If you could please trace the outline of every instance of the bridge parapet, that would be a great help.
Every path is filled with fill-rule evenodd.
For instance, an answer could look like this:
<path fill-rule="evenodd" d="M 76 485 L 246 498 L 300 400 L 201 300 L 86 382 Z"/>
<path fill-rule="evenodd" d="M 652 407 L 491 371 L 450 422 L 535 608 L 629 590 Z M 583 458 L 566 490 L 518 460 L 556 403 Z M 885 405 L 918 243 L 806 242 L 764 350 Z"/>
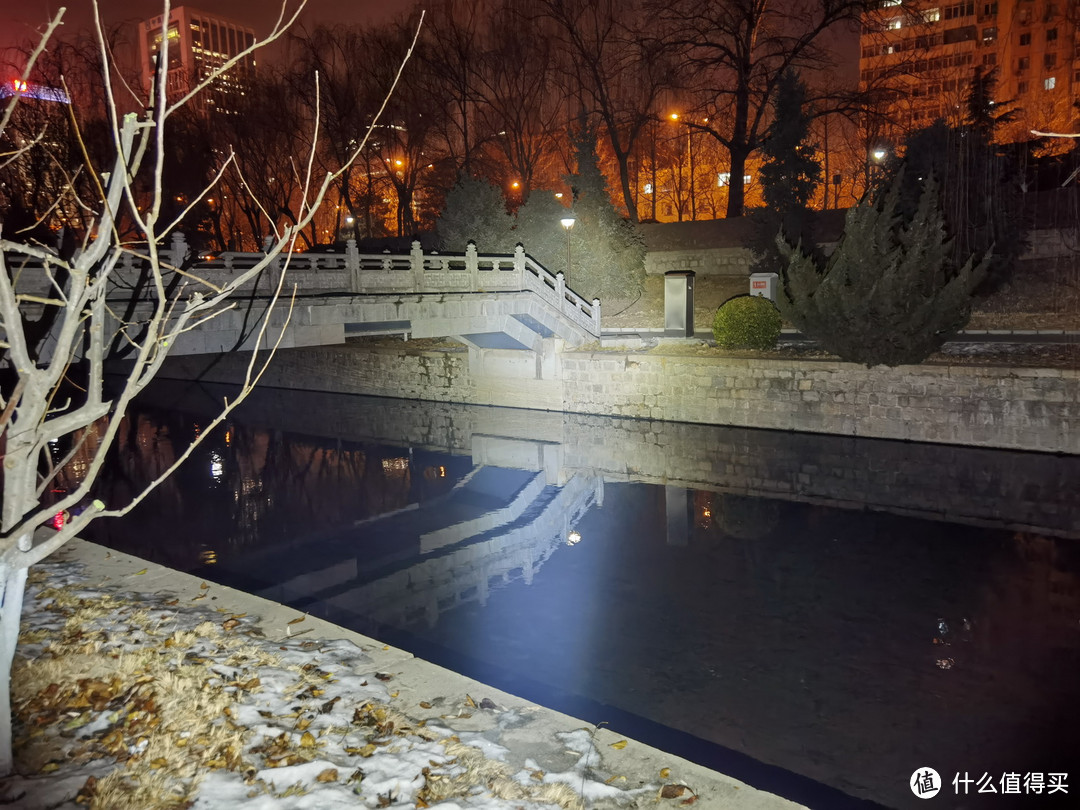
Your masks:
<path fill-rule="evenodd" d="M 595 335 L 600 334 L 600 303 L 598 299 L 589 302 L 567 286 L 563 272 L 553 274 L 525 253 L 522 246 L 518 244 L 514 254 L 479 254 L 474 243 L 470 243 L 464 253 L 423 253 L 419 241 L 413 241 L 410 254 L 363 254 L 356 251 L 355 240 L 349 240 L 345 256 L 352 273 L 352 293 L 375 294 L 397 292 L 431 293 L 450 292 L 533 292 L 555 307 L 561 314 Z"/>

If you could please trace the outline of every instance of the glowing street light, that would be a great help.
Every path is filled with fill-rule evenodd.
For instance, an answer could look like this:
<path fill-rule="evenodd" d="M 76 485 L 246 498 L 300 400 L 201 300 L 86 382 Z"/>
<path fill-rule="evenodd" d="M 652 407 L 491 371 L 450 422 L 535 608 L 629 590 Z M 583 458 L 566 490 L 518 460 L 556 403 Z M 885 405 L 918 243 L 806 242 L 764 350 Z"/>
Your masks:
<path fill-rule="evenodd" d="M 560 223 L 566 232 L 567 238 L 567 251 L 566 274 L 568 278 L 570 276 L 571 258 L 571 251 L 570 232 L 576 221 L 576 219 L 572 212 L 560 219 Z"/>

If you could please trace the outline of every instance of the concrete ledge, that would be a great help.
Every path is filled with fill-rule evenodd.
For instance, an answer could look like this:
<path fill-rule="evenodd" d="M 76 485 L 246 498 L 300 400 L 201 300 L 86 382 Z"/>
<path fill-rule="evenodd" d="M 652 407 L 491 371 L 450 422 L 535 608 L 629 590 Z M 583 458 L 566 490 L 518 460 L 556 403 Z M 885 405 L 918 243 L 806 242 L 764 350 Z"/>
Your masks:
<path fill-rule="evenodd" d="M 418 658 L 407 652 L 288 607 L 216 583 L 204 590 L 202 579 L 81 540 L 71 540 L 58 554 L 60 559 L 81 564 L 92 584 L 125 592 L 170 592 L 187 604 L 195 597 L 208 593 L 211 607 L 259 616 L 261 628 L 272 641 L 302 634 L 309 638 L 344 639 L 354 643 L 370 657 L 376 670 L 392 673 L 399 692 L 391 702 L 394 708 L 416 719 L 439 716 L 440 709 L 424 709 L 419 702 L 435 694 L 486 696 L 502 707 L 521 709 L 532 718 L 527 725 L 503 733 L 499 742 L 509 749 L 506 762 L 521 767 L 530 758 L 542 766 L 555 753 L 549 750 L 554 734 L 589 727 L 584 721 L 541 707 Z M 610 746 L 626 736 L 600 727 L 593 738 L 606 770 L 626 776 L 629 786 L 660 782 L 660 769 L 671 769 L 666 781 L 687 784 L 699 796 L 694 806 L 708 810 L 797 810 L 801 805 L 757 789 L 719 773 L 632 740 L 621 751 Z M 442 722 L 461 732 L 486 732 L 495 726 L 491 714 L 477 711 L 469 718 L 442 718 Z M 658 803 L 654 794 L 645 794 L 626 807 L 654 808 Z"/>

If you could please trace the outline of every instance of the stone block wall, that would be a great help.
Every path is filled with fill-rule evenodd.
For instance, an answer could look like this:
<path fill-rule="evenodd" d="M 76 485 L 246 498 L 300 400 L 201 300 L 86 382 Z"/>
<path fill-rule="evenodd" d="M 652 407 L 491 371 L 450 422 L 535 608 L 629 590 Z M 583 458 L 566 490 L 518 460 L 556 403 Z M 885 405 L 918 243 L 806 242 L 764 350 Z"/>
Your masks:
<path fill-rule="evenodd" d="M 369 348 L 359 345 L 280 351 L 263 383 L 269 386 L 637 418 L 646 419 L 1075 454 L 1080 454 L 1080 370 L 1072 369 L 1010 368 L 930 365 L 870 369 L 842 362 L 745 359 L 618 351 L 563 351 L 552 357 L 512 350 L 421 351 L 404 344 Z M 213 364 L 205 380 L 234 381 L 247 358 L 232 354 Z M 170 358 L 164 375 L 183 378 L 197 377 L 208 361 L 195 357 Z"/>
<path fill-rule="evenodd" d="M 832 434 L 1073 453 L 1080 453 L 1080 373 L 1075 370 L 929 365 L 871 369 L 843 362 L 769 360 L 582 352 L 564 354 L 562 365 L 567 411 Z"/>
<path fill-rule="evenodd" d="M 691 250 L 650 251 L 646 256 L 645 267 L 647 275 L 662 275 L 670 271 L 691 271 L 703 276 L 749 276 L 753 253 L 749 249 L 741 247 L 727 247 L 725 248 L 707 248 Z"/>

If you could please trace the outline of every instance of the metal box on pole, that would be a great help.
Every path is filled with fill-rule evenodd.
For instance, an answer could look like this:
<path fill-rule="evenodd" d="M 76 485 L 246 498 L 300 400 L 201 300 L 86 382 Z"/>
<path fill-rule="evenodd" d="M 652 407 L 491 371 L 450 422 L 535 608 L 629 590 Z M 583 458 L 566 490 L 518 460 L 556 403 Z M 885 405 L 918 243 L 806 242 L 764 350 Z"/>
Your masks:
<path fill-rule="evenodd" d="M 754 273 L 750 275 L 750 295 L 764 297 L 775 303 L 776 299 L 776 291 L 778 279 L 778 274 L 774 273 Z"/>

